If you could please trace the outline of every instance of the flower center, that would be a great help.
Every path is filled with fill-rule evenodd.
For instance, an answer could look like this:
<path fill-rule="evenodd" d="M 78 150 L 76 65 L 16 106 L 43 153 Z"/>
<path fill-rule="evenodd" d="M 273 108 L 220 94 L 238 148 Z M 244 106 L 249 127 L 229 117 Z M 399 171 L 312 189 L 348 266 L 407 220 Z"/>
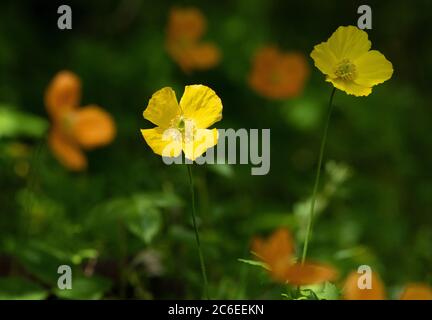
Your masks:
<path fill-rule="evenodd" d="M 354 64 L 352 63 L 347 59 L 343 59 L 336 67 L 335 73 L 338 79 L 339 78 L 345 80 L 354 80 L 356 76 L 356 68 Z"/>
<path fill-rule="evenodd" d="M 60 121 L 60 125 L 63 131 L 63 133 L 68 134 L 72 134 L 73 127 L 76 120 L 76 117 L 74 113 L 72 112 L 68 112 L 61 117 Z"/>
<path fill-rule="evenodd" d="M 182 117 L 184 116 L 179 116 L 179 117 L 175 119 L 171 122 L 171 126 L 170 126 L 173 131 L 178 131 L 175 135 L 174 139 L 180 142 L 182 140 L 186 143 L 192 142 L 194 138 L 196 132 L 196 128 L 195 123 L 193 120 Z"/>

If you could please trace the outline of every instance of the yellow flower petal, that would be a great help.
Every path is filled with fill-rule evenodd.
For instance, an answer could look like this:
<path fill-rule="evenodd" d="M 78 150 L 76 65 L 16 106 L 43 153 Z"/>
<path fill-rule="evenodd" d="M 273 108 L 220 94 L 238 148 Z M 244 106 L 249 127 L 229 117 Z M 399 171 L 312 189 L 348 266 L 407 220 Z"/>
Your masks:
<path fill-rule="evenodd" d="M 350 80 L 336 79 L 329 79 L 329 77 L 326 81 L 330 82 L 338 89 L 344 91 L 348 94 L 350 94 L 356 96 L 365 96 L 369 95 L 372 91 L 373 90 L 369 87 L 362 86 L 357 84 Z"/>
<path fill-rule="evenodd" d="M 338 60 L 334 52 L 330 49 L 328 41 L 323 43 L 316 45 L 310 55 L 314 61 L 315 66 L 323 73 L 331 77 L 335 77 L 335 67 L 338 62 Z"/>
<path fill-rule="evenodd" d="M 425 284 L 419 283 L 412 283 L 407 285 L 400 299 L 403 300 L 432 300 L 432 288 L 429 286 Z"/>
<path fill-rule="evenodd" d="M 187 142 L 183 145 L 183 150 L 185 154 L 185 157 L 193 161 L 204 153 L 210 148 L 216 145 L 218 140 L 218 133 L 217 129 L 198 129 L 195 134 L 193 141 Z"/>
<path fill-rule="evenodd" d="M 170 87 L 164 87 L 153 94 L 150 100 L 148 105 L 143 114 L 144 118 L 152 122 L 158 126 L 164 128 L 169 128 L 173 119 L 180 115 L 180 108 L 179 108 L 175 93 Z"/>
<path fill-rule="evenodd" d="M 391 78 L 393 71 L 393 67 L 390 61 L 387 60 L 384 55 L 379 52 L 380 51 L 372 50 L 359 57 L 354 61 L 356 68 L 357 76 L 355 80 L 357 84 L 370 87 L 381 83 Z"/>
<path fill-rule="evenodd" d="M 180 155 L 182 149 L 181 136 L 179 131 L 175 129 L 166 129 L 158 127 L 151 129 L 141 129 L 141 132 L 144 138 L 147 143 L 156 154 L 166 157 L 176 157 Z"/>
<path fill-rule="evenodd" d="M 185 87 L 184 93 L 181 99 L 180 104 L 184 117 L 193 120 L 196 127 L 204 129 L 209 127 L 216 122 L 222 120 L 222 103 L 220 99 L 213 90 L 206 86 L 202 85 L 191 85 Z"/>
<path fill-rule="evenodd" d="M 368 39 L 368 34 L 364 31 L 354 26 L 341 26 L 336 30 L 328 40 L 328 47 L 335 56 L 337 60 L 347 59 L 351 60 L 355 59 L 365 53 L 368 52 L 371 47 L 371 43 Z"/>

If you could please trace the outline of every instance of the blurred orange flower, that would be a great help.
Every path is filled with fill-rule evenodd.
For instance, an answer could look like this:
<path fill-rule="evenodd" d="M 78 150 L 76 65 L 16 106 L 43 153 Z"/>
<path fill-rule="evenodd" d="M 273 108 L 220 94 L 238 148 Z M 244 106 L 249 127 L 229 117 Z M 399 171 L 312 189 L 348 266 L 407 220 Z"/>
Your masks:
<path fill-rule="evenodd" d="M 263 96 L 268 98 L 277 99 L 291 98 L 299 95 L 303 90 L 307 78 L 309 74 L 309 68 L 305 57 L 300 53 L 285 53 L 274 47 L 265 47 L 257 51 L 254 58 L 252 70 L 249 76 L 249 84 L 254 90 Z"/>
<path fill-rule="evenodd" d="M 359 289 L 358 283 L 359 277 L 363 275 L 354 271 L 350 273 L 345 281 L 344 288 L 344 292 L 343 296 L 345 300 L 386 300 L 385 288 L 384 284 L 378 274 L 373 272 L 371 281 L 372 287 L 369 289 Z M 408 283 L 405 287 L 401 296 L 400 295 L 400 300 L 432 300 L 432 288 L 426 284 L 418 283 Z"/>
<path fill-rule="evenodd" d="M 430 286 L 420 283 L 411 283 L 407 284 L 400 298 L 400 300 L 432 300 L 432 289 Z"/>
<path fill-rule="evenodd" d="M 350 273 L 345 281 L 344 288 L 344 292 L 343 296 L 345 300 L 382 300 L 386 299 L 385 290 L 384 284 L 378 274 L 374 272 L 371 273 L 371 289 L 366 288 L 362 289 L 359 288 L 358 283 L 359 277 L 363 275 L 355 271 Z"/>
<path fill-rule="evenodd" d="M 167 30 L 166 43 L 167 50 L 173 59 L 181 68 L 185 72 L 189 72 L 195 70 L 203 70 L 212 68 L 220 61 L 220 53 L 218 49 L 213 43 L 205 42 L 199 42 L 205 32 L 206 26 L 206 21 L 204 15 L 197 8 L 173 8 L 170 13 Z"/>
<path fill-rule="evenodd" d="M 278 229 L 266 240 L 259 238 L 254 238 L 252 242 L 252 251 L 268 266 L 270 273 L 274 280 L 281 282 L 287 282 L 293 285 L 304 285 L 315 284 L 327 281 L 333 281 L 337 276 L 337 271 L 332 267 L 323 263 L 306 262 L 303 264 L 297 263 L 294 254 L 295 250 L 294 246 L 294 242 L 290 232 L 286 229 Z"/>
<path fill-rule="evenodd" d="M 54 77 L 46 90 L 45 97 L 45 105 L 48 113 L 52 121 L 52 127 L 49 136 L 49 144 L 52 151 L 55 156 L 66 168 L 76 171 L 84 170 L 87 166 L 87 159 L 83 151 L 108 144 L 114 139 L 116 132 L 115 124 L 111 115 L 97 105 L 91 105 L 79 108 L 79 104 L 81 96 L 81 82 L 77 75 L 68 71 L 61 71 Z"/>

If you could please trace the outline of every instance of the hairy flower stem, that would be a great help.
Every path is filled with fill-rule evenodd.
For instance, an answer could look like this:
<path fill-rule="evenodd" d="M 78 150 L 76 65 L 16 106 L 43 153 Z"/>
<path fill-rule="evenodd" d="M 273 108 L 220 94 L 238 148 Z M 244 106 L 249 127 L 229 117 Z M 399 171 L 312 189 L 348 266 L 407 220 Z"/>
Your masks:
<path fill-rule="evenodd" d="M 314 186 L 311 201 L 310 211 L 309 215 L 305 239 L 303 247 L 302 260 L 301 259 L 302 264 L 304 263 L 307 255 L 308 246 L 310 239 L 313 221 L 316 198 L 320 178 L 323 156 L 327 138 L 328 129 L 331 117 L 333 106 L 333 99 L 335 94 L 336 88 L 333 88 L 329 101 L 327 118 L 323 134 L 321 141 L 320 151 L 318 161 Z"/>
<path fill-rule="evenodd" d="M 196 212 L 195 195 L 193 178 L 191 165 L 186 165 L 188 169 L 188 171 L 190 186 L 192 205 L 192 218 L 196 241 L 199 255 L 201 270 L 204 286 L 204 293 L 207 299 L 210 300 L 210 296 L 209 296 L 207 276 L 205 264 L 200 242 L 199 234 L 198 229 L 196 222 Z"/>

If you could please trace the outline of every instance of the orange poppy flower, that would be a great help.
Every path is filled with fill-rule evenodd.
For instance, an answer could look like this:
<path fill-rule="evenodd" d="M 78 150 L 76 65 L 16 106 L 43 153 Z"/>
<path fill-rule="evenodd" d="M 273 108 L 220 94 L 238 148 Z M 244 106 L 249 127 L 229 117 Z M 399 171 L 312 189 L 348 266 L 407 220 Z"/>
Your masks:
<path fill-rule="evenodd" d="M 266 240 L 259 238 L 254 238 L 252 242 L 252 251 L 268 266 L 270 273 L 274 280 L 281 282 L 287 282 L 293 285 L 306 285 L 319 283 L 333 280 L 337 277 L 337 273 L 335 269 L 328 265 L 319 263 L 307 262 L 303 264 L 295 262 L 294 251 L 295 253 L 294 242 L 290 232 L 286 229 L 278 229 Z"/>
<path fill-rule="evenodd" d="M 362 289 L 359 288 L 358 283 L 359 277 L 363 275 L 355 271 L 350 273 L 345 281 L 344 288 L 344 296 L 343 294 L 345 300 L 382 300 L 386 299 L 384 285 L 381 279 L 377 273 L 373 272 L 371 274 L 371 289 L 366 288 Z"/>
<path fill-rule="evenodd" d="M 371 276 L 372 276 L 371 282 L 372 286 L 370 289 L 360 289 L 358 285 L 358 278 L 363 275 L 354 271 L 350 273 L 345 281 L 344 288 L 344 292 L 343 296 L 345 300 L 386 300 L 385 288 L 384 284 L 377 273 L 372 272 Z M 420 283 L 410 283 L 405 286 L 405 288 L 399 300 L 432 300 L 432 289 L 430 286 Z"/>
<path fill-rule="evenodd" d="M 79 108 L 79 104 L 81 96 L 81 82 L 77 75 L 68 71 L 60 71 L 53 79 L 46 90 L 45 97 L 45 103 L 46 109 L 52 121 L 52 127 L 48 139 L 49 145 L 55 157 L 67 168 L 75 171 L 84 170 L 87 166 L 87 159 L 83 151 L 109 144 L 115 137 L 116 130 L 114 121 L 110 114 L 95 104 Z"/>
<path fill-rule="evenodd" d="M 265 97 L 273 99 L 280 99 L 296 97 L 302 92 L 307 78 L 309 74 L 309 69 L 305 56 L 299 53 L 285 53 L 274 47 L 266 47 L 259 50 L 254 57 L 252 70 L 249 76 L 249 84 L 258 93 Z"/>
<path fill-rule="evenodd" d="M 432 289 L 430 286 L 420 283 L 411 283 L 407 285 L 406 286 L 400 298 L 400 300 L 432 300 Z"/>
<path fill-rule="evenodd" d="M 218 49 L 214 44 L 206 42 L 199 42 L 205 32 L 206 26 L 206 21 L 204 16 L 197 8 L 183 8 L 185 9 L 173 8 L 170 13 L 167 30 L 166 43 L 166 47 L 168 52 L 176 63 L 180 66 L 183 71 L 188 72 L 195 70 L 203 70 L 212 68 L 220 61 L 220 53 Z"/>

